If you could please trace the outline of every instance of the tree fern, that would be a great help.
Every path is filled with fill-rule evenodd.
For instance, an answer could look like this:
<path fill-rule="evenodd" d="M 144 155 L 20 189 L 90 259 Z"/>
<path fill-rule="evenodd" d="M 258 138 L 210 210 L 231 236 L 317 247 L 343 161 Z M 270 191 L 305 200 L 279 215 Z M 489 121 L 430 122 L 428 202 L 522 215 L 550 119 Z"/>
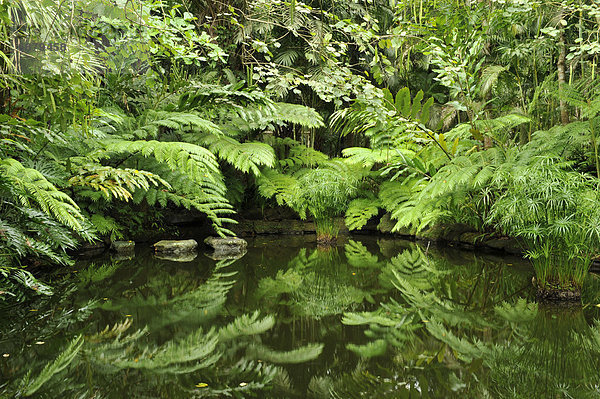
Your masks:
<path fill-rule="evenodd" d="M 279 160 L 279 166 L 286 170 L 295 171 L 302 167 L 314 167 L 328 162 L 329 157 L 321 152 L 301 144 L 296 141 L 290 139 L 286 139 L 281 142 L 289 147 L 288 154 L 287 156 Z"/>
<path fill-rule="evenodd" d="M 149 118 L 152 124 L 178 130 L 183 130 L 187 128 L 192 128 L 204 132 L 214 134 L 220 134 L 221 131 L 217 125 L 192 113 L 160 111 L 149 112 L 148 120 Z"/>
<path fill-rule="evenodd" d="M 531 122 L 531 119 L 525 115 L 516 113 L 512 113 L 497 118 L 491 119 L 476 120 L 471 123 L 464 123 L 458 125 L 444 135 L 453 141 L 457 138 L 463 139 L 467 139 L 472 137 L 478 140 L 482 141 L 484 135 L 488 135 L 498 140 L 502 143 L 506 141 L 509 132 L 513 129 L 523 124 Z"/>
<path fill-rule="evenodd" d="M 145 157 L 152 157 L 160 164 L 166 166 L 168 170 L 163 170 L 158 166 L 149 164 L 151 170 L 156 170 L 159 177 L 173 188 L 172 192 L 167 190 L 137 188 L 133 195 L 133 202 L 138 203 L 145 199 L 149 205 L 159 204 L 164 207 L 169 202 L 188 209 L 194 208 L 206 214 L 211 220 L 216 230 L 220 235 L 233 234 L 230 230 L 226 229 L 222 224 L 235 221 L 222 216 L 234 213 L 226 197 L 226 187 L 215 156 L 209 150 L 194 144 L 177 142 L 133 141 L 116 140 L 103 143 L 104 149 L 94 154 L 99 157 L 107 157 L 115 153 L 123 153 L 138 154 Z M 177 182 L 184 182 L 183 185 Z"/>
<path fill-rule="evenodd" d="M 194 113 L 188 112 L 181 112 L 162 110 L 147 110 L 142 114 L 136 118 L 130 116 L 126 116 L 121 110 L 112 110 L 115 114 L 110 114 L 110 110 L 99 115 L 101 120 L 105 120 L 104 130 L 117 131 L 120 136 L 124 139 L 130 140 L 141 139 L 158 139 L 162 131 L 166 130 L 182 132 L 188 130 L 213 134 L 222 134 L 221 130 L 218 126 L 211 122 Z"/>

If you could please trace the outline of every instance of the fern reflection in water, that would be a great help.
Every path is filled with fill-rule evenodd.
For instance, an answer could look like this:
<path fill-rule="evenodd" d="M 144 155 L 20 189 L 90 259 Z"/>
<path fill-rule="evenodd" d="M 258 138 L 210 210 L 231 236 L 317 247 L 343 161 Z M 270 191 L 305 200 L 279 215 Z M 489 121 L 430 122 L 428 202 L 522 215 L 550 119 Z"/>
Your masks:
<path fill-rule="evenodd" d="M 398 265 L 391 261 L 386 272 L 394 275 L 393 283 L 402 297 L 383 304 L 374 312 L 346 313 L 343 322 L 347 325 L 369 325 L 365 333 L 371 339 L 364 345 L 349 344 L 348 348 L 370 363 L 376 358 L 385 354 L 394 358 L 375 373 L 366 366 L 345 375 L 338 381 L 329 381 L 329 390 L 333 389 L 338 397 L 383 397 L 389 391 L 412 393 L 425 397 L 492 397 L 515 398 L 550 397 L 598 397 L 600 380 L 596 371 L 600 363 L 600 351 L 598 347 L 598 322 L 589 325 L 581 308 L 562 308 L 540 307 L 524 298 L 515 299 L 514 295 L 527 288 L 527 279 L 516 275 L 506 276 L 507 269 L 501 265 L 474 265 L 474 274 L 452 271 L 443 262 L 420 259 L 430 268 L 424 279 L 414 265 L 419 263 L 415 254 L 406 252 L 398 256 L 407 259 Z"/>
<path fill-rule="evenodd" d="M 45 300 L 41 297 L 2 323 L 0 345 L 10 357 L 2 358 L 2 378 L 9 383 L 0 387 L 0 396 L 73 397 L 161 397 L 362 398 L 435 397 L 544 397 L 565 391 L 575 397 L 594 393 L 600 336 L 597 324 L 588 324 L 585 318 L 596 314 L 597 307 L 575 310 L 541 309 L 529 301 L 531 272 L 505 265 L 505 261 L 450 250 L 422 249 L 416 244 L 384 239 L 351 240 L 325 251 L 284 240 L 262 239 L 251 241 L 248 255 L 234 262 L 220 263 L 201 257 L 185 264 L 143 258 L 75 266 L 80 270 L 68 278 L 79 280 L 76 285 L 55 283 L 55 295 Z"/>
<path fill-rule="evenodd" d="M 226 317 L 224 305 L 228 294 L 235 281 L 235 272 L 231 271 L 231 263 L 219 262 L 207 276 L 192 267 L 183 267 L 158 261 L 130 261 L 107 264 L 92 264 L 80 274 L 77 295 L 96 298 L 64 311 L 51 327 L 39 326 L 34 332 L 26 326 L 12 326 L 34 335 L 49 337 L 40 349 L 52 348 L 41 356 L 24 351 L 25 358 L 11 357 L 10 368 L 4 371 L 11 382 L 1 390 L 8 395 L 51 397 L 86 397 L 100 394 L 104 397 L 201 397 L 246 396 L 268 385 L 272 387 L 289 380 L 285 370 L 275 364 L 306 362 L 320 355 L 323 346 L 317 343 L 298 347 L 288 352 L 275 350 L 261 343 L 259 336 L 274 326 L 274 316 L 262 316 L 258 311 L 234 318 Z M 70 305 L 75 291 L 67 285 L 61 295 L 41 317 L 30 320 L 38 324 L 53 319 L 52 313 Z M 26 359 L 31 355 L 36 359 L 30 365 Z M 76 333 L 78 337 L 69 343 L 69 337 Z M 12 351 L 24 343 L 16 342 Z M 60 339 L 52 339 L 58 334 L 62 335 Z M 101 294 L 111 296 L 100 299 Z M 109 295 L 106 286 L 111 286 Z"/>

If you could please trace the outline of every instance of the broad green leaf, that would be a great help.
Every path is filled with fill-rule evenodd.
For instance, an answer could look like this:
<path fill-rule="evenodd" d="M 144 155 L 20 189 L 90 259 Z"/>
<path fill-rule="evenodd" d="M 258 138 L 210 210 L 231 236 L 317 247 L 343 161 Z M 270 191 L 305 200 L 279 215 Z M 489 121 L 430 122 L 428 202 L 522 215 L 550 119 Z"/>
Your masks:
<path fill-rule="evenodd" d="M 421 101 L 423 100 L 424 94 L 422 90 L 419 90 L 414 99 L 413 98 L 411 113 L 410 115 L 413 120 L 417 120 L 416 119 L 418 115 L 421 110 Z"/>
<path fill-rule="evenodd" d="M 429 121 L 430 115 L 430 109 L 434 102 L 434 101 L 433 97 L 430 97 L 423 105 L 421 112 L 420 118 L 420 122 L 425 125 Z"/>
<path fill-rule="evenodd" d="M 410 91 L 407 86 L 396 93 L 395 104 L 396 108 L 399 113 L 406 118 L 410 117 L 411 107 Z"/>

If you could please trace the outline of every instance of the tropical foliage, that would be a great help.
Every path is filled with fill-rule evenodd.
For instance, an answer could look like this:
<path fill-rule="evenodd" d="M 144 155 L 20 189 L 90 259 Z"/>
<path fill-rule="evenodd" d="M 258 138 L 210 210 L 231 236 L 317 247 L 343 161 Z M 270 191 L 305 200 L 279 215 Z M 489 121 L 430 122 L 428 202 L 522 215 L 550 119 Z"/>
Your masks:
<path fill-rule="evenodd" d="M 417 235 L 440 226 L 458 226 L 480 236 L 516 240 L 533 270 L 539 295 L 567 290 L 599 302 L 597 280 L 588 270 L 600 253 L 600 81 L 597 68 L 600 51 L 600 4 L 587 0 L 424 1 L 236 0 L 214 2 L 203 0 L 0 0 L 0 301 L 11 308 L 5 321 L 10 335 L 26 334 L 27 345 L 60 334 L 53 347 L 21 359 L 3 357 L 0 395 L 52 397 L 145 397 L 245 397 L 267 393 L 275 397 L 381 397 L 388 391 L 400 396 L 575 397 L 597 396 L 598 324 L 587 324 L 581 310 L 554 312 L 530 302 L 531 275 L 510 273 L 501 265 L 477 264 L 457 271 L 432 258 L 428 248 L 386 248 L 382 239 L 379 253 L 352 239 L 336 241 L 342 228 L 355 232 L 387 224 L 392 233 Z M 106 248 L 114 240 L 138 240 L 179 233 L 169 221 L 190 214 L 207 233 L 235 237 L 235 223 L 261 209 L 286 207 L 314 224 L 320 250 L 301 249 L 268 275 L 259 267 L 269 253 L 235 266 L 220 262 L 200 278 L 188 265 L 163 271 L 132 262 L 125 272 L 118 261 L 92 265 L 75 272 L 74 254 L 83 246 Z M 326 340 L 343 334 L 349 343 L 328 352 Z M 294 379 L 294 364 L 316 372 L 301 381 Z M 336 361 L 318 366 L 311 363 L 323 353 Z M 270 345 L 285 334 L 295 337 L 293 344 Z M 244 298 L 243 305 L 225 306 L 231 298 Z M 114 288 L 115 295 L 103 294 L 106 285 Z M 389 355 L 387 365 L 376 360 Z"/>

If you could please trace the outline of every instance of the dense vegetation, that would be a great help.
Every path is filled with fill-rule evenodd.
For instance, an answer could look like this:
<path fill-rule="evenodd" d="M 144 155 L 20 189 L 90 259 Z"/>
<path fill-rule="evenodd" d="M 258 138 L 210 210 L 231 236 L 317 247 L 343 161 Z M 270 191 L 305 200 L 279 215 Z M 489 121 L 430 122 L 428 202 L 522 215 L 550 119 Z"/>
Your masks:
<path fill-rule="evenodd" d="M 349 229 L 361 229 L 369 219 L 387 212 L 395 222 L 395 230 L 419 231 L 437 224 L 462 223 L 483 233 L 511 235 L 520 239 L 536 269 L 539 287 L 580 289 L 591 259 L 600 249 L 600 214 L 598 208 L 600 88 L 596 70 L 600 45 L 598 31 L 600 8 L 595 2 L 491 1 L 468 2 L 434 1 L 289 1 L 212 2 L 199 0 L 63 1 L 2 1 L 0 110 L 0 271 L 3 275 L 2 297 L 14 295 L 20 282 L 41 293 L 49 291 L 30 273 L 37 265 L 69 265 L 69 252 L 85 241 L 134 237 L 136 231 L 161 230 L 163 210 L 178 207 L 202 212 L 218 234 L 229 236 L 238 210 L 253 206 L 290 206 L 301 218 L 312 217 L 324 242 L 334 241 L 338 227 L 332 218 L 343 215 Z"/>

